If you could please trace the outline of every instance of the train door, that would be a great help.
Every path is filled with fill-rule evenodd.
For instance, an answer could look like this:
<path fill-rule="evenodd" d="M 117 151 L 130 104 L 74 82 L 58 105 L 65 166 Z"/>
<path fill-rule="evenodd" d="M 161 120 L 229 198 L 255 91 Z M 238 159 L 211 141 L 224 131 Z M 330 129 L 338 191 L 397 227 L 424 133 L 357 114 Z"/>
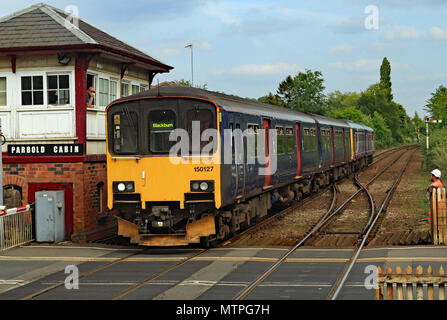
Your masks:
<path fill-rule="evenodd" d="M 240 120 L 236 120 L 235 128 L 239 133 L 234 138 L 239 140 L 239 146 L 239 152 L 237 152 L 236 156 L 238 160 L 236 163 L 237 181 L 237 187 L 236 196 L 243 196 L 245 189 L 245 167 L 246 163 L 245 158 L 246 160 L 245 153 L 245 144 L 246 139 L 243 137 L 241 124 L 237 122 Z"/>
<path fill-rule="evenodd" d="M 241 128 L 240 122 L 234 114 L 229 114 L 229 128 L 231 132 L 232 163 L 231 164 L 231 184 L 233 192 L 233 197 L 239 197 L 243 195 L 245 182 L 245 175 L 244 152 L 244 146 Z"/>
<path fill-rule="evenodd" d="M 301 173 L 301 143 L 300 124 L 298 123 L 296 123 L 296 128 L 295 126 L 296 133 L 295 137 L 296 141 L 297 161 L 297 172 L 296 177 L 299 177 Z"/>
<path fill-rule="evenodd" d="M 269 143 L 270 139 L 270 132 L 269 134 L 270 126 L 270 120 L 268 119 L 263 119 L 264 135 L 265 144 L 266 170 L 266 174 L 264 183 L 264 187 L 266 187 L 270 185 L 271 174 L 270 169 L 270 151 L 269 147 L 270 147 Z"/>
<path fill-rule="evenodd" d="M 336 146 L 335 145 L 334 128 L 332 125 L 330 128 L 331 140 L 332 156 L 331 165 L 334 165 L 335 161 L 335 150 Z M 338 149 L 338 146 L 337 147 Z"/>

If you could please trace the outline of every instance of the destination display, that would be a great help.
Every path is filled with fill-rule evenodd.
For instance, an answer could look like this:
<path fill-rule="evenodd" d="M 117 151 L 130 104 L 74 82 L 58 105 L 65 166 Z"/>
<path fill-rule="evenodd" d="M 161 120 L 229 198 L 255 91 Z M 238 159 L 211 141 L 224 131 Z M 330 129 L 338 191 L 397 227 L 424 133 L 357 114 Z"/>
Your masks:
<path fill-rule="evenodd" d="M 83 144 L 27 144 L 25 145 L 8 145 L 7 152 L 9 156 L 83 156 Z"/>

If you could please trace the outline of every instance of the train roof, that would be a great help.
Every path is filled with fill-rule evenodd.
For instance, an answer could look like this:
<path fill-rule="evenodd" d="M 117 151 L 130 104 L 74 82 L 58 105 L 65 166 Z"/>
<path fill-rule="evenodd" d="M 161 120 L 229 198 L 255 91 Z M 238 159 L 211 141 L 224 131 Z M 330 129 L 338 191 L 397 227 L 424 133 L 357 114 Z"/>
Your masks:
<path fill-rule="evenodd" d="M 268 117 L 284 119 L 295 121 L 297 120 L 302 122 L 315 123 L 315 120 L 322 124 L 334 126 L 349 127 L 359 129 L 365 129 L 372 132 L 374 130 L 362 124 L 353 122 L 349 120 L 335 119 L 315 114 L 305 113 L 299 111 L 284 107 L 262 103 L 257 101 L 236 96 L 191 87 L 179 86 L 163 86 L 148 90 L 129 96 L 115 100 L 113 104 L 139 98 L 152 97 L 186 97 L 201 98 L 213 101 L 220 107 L 226 110 L 239 112 L 260 114 Z"/>
<path fill-rule="evenodd" d="M 356 129 L 361 129 L 369 131 L 374 131 L 373 129 L 368 126 L 365 125 L 361 123 L 357 123 L 350 120 L 347 120 L 347 122 L 351 128 Z"/>
<path fill-rule="evenodd" d="M 315 114 L 311 114 L 312 117 L 317 120 L 320 124 L 332 126 L 344 127 L 349 128 L 349 126 L 346 120 L 330 118 L 325 116 Z"/>
<path fill-rule="evenodd" d="M 165 96 L 188 97 L 201 98 L 210 100 L 214 102 L 219 106 L 226 110 L 231 111 L 259 114 L 273 118 L 279 118 L 291 120 L 297 120 L 305 122 L 315 122 L 313 116 L 308 114 L 284 107 L 267 104 L 253 100 L 241 98 L 236 96 L 228 95 L 222 93 L 209 91 L 201 89 L 181 86 L 173 87 L 158 87 L 116 100 L 113 103 L 123 102 L 135 98 L 154 97 L 158 96 L 162 97 Z"/>

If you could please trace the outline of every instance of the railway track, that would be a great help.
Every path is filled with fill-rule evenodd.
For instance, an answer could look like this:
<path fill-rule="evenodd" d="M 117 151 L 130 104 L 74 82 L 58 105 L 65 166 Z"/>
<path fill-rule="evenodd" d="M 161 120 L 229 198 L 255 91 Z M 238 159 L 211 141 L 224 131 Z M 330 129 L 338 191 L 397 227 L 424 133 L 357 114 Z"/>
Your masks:
<path fill-rule="evenodd" d="M 316 234 L 328 225 L 337 215 L 341 214 L 347 205 L 362 191 L 366 193 L 369 200 L 370 208 L 370 218 L 360 237 L 361 241 L 356 245 L 356 249 L 347 266 L 336 282 L 336 288 L 332 290 L 329 298 L 337 297 L 353 266 L 360 253 L 379 218 L 383 213 L 390 200 L 392 195 L 398 184 L 414 152 L 415 147 L 408 147 L 396 158 L 387 165 L 368 182 L 362 185 L 356 176 L 356 181 L 360 189 L 353 194 L 338 207 L 337 209 L 333 210 L 333 204 L 336 198 L 336 192 L 334 192 L 334 198 L 329 209 L 327 211 L 304 237 L 275 263 L 261 274 L 233 298 L 235 300 L 242 300 L 261 283 L 284 262 L 299 248 L 303 246 L 308 239 Z M 387 192 L 387 194 L 378 212 L 375 214 L 375 209 L 374 200 L 371 194 L 367 188 L 379 177 L 387 170 L 391 167 L 409 151 L 412 151 L 398 177 L 394 182 L 392 186 Z"/>
<path fill-rule="evenodd" d="M 312 233 L 320 228 L 322 224 L 326 222 L 338 212 L 340 208 L 334 210 L 338 193 L 336 185 L 333 184 L 320 191 L 320 193 L 311 195 L 299 202 L 295 203 L 287 208 L 268 217 L 262 221 L 239 234 L 233 238 L 217 246 L 222 247 L 227 246 L 235 242 L 236 240 L 264 227 L 279 217 L 284 216 L 288 214 L 297 208 L 313 201 L 326 192 L 332 191 L 332 198 L 330 207 L 327 211 L 321 218 L 319 223 L 313 227 L 311 232 L 303 240 L 298 243 L 296 247 L 283 257 L 270 268 L 269 274 L 278 266 L 285 261 L 290 254 L 303 244 Z M 159 278 L 169 272 L 200 256 L 204 255 L 212 249 L 204 249 L 199 252 L 187 257 L 171 266 L 144 279 L 108 299 L 113 300 L 121 299 L 141 287 Z M 80 279 L 101 271 L 116 264 L 123 262 L 140 254 L 138 251 L 112 261 L 81 274 L 77 277 Z M 48 292 L 64 285 L 65 281 L 61 281 L 28 295 L 20 300 L 31 300 L 40 296 Z M 116 238 L 112 237 L 104 240 L 115 242 Z M 380 159 L 374 161 L 373 164 L 384 159 L 383 155 Z M 388 153 L 396 149 L 393 149 L 385 152 Z M 268 277 L 267 273 L 263 278 Z"/>

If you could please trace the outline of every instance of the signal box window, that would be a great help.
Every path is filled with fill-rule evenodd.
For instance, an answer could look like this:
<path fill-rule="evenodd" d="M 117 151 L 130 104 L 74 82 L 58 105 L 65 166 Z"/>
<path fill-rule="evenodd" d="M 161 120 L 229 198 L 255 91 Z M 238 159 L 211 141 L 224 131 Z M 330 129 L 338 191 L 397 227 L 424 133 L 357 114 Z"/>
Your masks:
<path fill-rule="evenodd" d="M 126 107 L 123 111 L 113 114 L 112 118 L 113 124 L 113 151 L 118 154 L 136 154 L 138 150 L 138 118 L 136 112 L 130 112 Z"/>
<path fill-rule="evenodd" d="M 176 117 L 174 112 L 169 110 L 160 110 L 158 111 L 151 111 L 149 115 L 149 132 L 150 138 L 149 145 L 151 153 L 169 153 L 170 149 L 176 141 L 169 141 L 169 136 L 171 131 L 175 129 L 175 119 Z"/>
<path fill-rule="evenodd" d="M 69 75 L 50 75 L 47 77 L 48 89 L 48 104 L 55 105 L 65 105 L 70 104 L 70 96 L 69 79 Z"/>
<path fill-rule="evenodd" d="M 27 105 L 43 105 L 43 76 L 25 76 L 21 78 L 21 85 L 22 105 L 26 106 Z"/>
<path fill-rule="evenodd" d="M 0 77 L 0 106 L 6 106 L 7 104 L 7 84 L 6 77 Z"/>

